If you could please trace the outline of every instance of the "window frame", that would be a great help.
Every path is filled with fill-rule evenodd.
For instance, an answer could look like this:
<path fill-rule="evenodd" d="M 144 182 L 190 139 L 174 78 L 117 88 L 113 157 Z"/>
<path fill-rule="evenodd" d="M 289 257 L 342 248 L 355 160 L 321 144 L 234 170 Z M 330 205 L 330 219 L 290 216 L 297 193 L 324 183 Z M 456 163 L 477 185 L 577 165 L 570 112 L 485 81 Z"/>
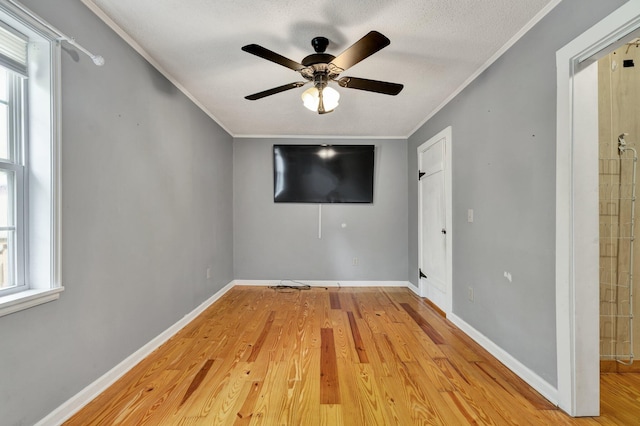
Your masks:
<path fill-rule="evenodd" d="M 9 263 L 10 276 L 13 282 L 11 286 L 4 288 L 0 288 L 0 297 L 26 290 L 28 282 L 26 263 L 26 246 L 28 230 L 28 221 L 26 217 L 28 210 L 26 205 L 28 198 L 27 170 L 25 162 L 25 148 L 26 130 L 25 121 L 27 117 L 26 108 L 27 89 L 26 76 L 23 76 L 4 66 L 7 71 L 8 105 L 8 116 L 7 125 L 9 133 L 7 145 L 8 159 L 0 159 L 0 171 L 13 174 L 13 182 L 8 199 L 12 199 L 11 205 L 12 211 L 9 215 L 11 219 L 6 228 L 13 228 L 13 240 Z"/>
<path fill-rule="evenodd" d="M 28 37 L 28 75 L 23 89 L 25 93 L 23 109 L 26 124 L 22 127 L 24 143 L 17 155 L 22 155 L 23 173 L 16 172 L 16 190 L 22 201 L 16 204 L 16 221 L 20 215 L 23 224 L 14 223 L 21 233 L 15 237 L 23 239 L 22 247 L 16 251 L 17 261 L 24 265 L 19 273 L 24 284 L 9 291 L 0 293 L 0 317 L 57 299 L 64 288 L 61 284 L 61 208 L 60 167 L 61 155 L 60 148 L 61 74 L 60 37 L 41 21 L 30 16 L 24 11 L 9 3 L 1 2 L 0 7 L 0 20 L 6 26 Z"/>

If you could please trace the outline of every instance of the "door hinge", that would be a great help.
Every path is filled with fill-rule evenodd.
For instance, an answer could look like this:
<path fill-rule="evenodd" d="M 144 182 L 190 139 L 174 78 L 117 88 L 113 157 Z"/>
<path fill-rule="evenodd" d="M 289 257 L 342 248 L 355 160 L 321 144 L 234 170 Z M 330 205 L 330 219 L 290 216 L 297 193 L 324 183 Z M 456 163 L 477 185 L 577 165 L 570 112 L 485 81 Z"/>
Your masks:
<path fill-rule="evenodd" d="M 426 173 L 424 172 L 418 171 L 418 180 L 420 180 Z"/>
<path fill-rule="evenodd" d="M 419 279 L 424 278 L 426 279 L 427 277 L 421 270 L 419 267 Z"/>

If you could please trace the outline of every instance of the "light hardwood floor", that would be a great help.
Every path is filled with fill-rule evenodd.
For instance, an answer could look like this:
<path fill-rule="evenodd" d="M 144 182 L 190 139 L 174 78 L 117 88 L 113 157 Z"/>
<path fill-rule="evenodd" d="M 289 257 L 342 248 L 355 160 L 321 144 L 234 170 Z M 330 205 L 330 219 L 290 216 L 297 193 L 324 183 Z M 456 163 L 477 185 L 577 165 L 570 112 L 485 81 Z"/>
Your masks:
<path fill-rule="evenodd" d="M 548 425 L 576 424 L 640 425 L 640 374 L 602 374 L 602 417 L 572 419 L 556 408 L 406 288 L 336 288 L 286 292 L 260 287 L 235 287 L 192 322 L 69 420 L 66 425 L 344 425 Z"/>

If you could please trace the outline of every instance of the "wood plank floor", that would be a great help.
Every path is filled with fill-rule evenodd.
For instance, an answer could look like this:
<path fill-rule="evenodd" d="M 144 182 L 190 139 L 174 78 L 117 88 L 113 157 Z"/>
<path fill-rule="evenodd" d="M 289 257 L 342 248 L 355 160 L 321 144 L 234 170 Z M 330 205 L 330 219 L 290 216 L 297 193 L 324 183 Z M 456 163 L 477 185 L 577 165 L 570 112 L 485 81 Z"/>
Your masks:
<path fill-rule="evenodd" d="M 640 425 L 640 374 L 602 374 L 602 417 L 572 419 L 556 408 L 406 288 L 343 288 L 279 291 L 262 287 L 235 287 L 192 322 L 69 420 L 66 425 L 421 425 L 553 425 L 574 424 L 597 425 Z"/>

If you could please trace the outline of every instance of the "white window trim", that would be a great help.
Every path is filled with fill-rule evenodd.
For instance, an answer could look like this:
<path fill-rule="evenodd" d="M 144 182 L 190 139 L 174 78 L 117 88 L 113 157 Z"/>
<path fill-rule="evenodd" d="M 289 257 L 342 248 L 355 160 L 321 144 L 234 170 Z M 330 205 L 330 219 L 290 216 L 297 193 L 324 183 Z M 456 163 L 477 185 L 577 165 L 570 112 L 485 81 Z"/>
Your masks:
<path fill-rule="evenodd" d="M 29 16 L 22 10 L 7 2 L 0 2 L 0 13 L 8 18 L 6 23 L 20 28 L 20 21 L 49 41 L 46 45 L 51 48 L 43 49 L 34 49 L 36 53 L 44 50 L 50 67 L 49 75 L 44 78 L 49 80 L 48 89 L 50 102 L 34 102 L 33 97 L 38 95 L 37 90 L 29 90 L 29 114 L 33 114 L 36 108 L 41 108 L 40 117 L 48 113 L 50 125 L 37 128 L 30 126 L 29 131 L 30 166 L 29 177 L 34 173 L 45 174 L 49 185 L 43 193 L 36 194 L 27 187 L 27 194 L 25 198 L 31 207 L 28 218 L 29 222 L 28 248 L 29 252 L 27 261 L 29 282 L 28 289 L 0 297 L 0 317 L 58 299 L 64 288 L 61 284 L 61 169 L 61 152 L 60 148 L 61 134 L 60 112 L 61 108 L 61 82 L 60 73 L 61 65 L 59 36 L 41 23 Z M 37 143 L 42 144 L 36 150 L 49 150 L 45 158 L 35 158 L 33 146 Z M 43 246 L 34 247 L 36 240 L 45 242 Z M 42 213 L 43 202 L 47 208 L 47 212 Z"/>
<path fill-rule="evenodd" d="M 46 290 L 31 289 L 8 295 L 0 298 L 0 317 L 6 315 L 26 309 L 58 299 L 60 294 L 64 289 L 64 287 L 58 287 Z"/>

